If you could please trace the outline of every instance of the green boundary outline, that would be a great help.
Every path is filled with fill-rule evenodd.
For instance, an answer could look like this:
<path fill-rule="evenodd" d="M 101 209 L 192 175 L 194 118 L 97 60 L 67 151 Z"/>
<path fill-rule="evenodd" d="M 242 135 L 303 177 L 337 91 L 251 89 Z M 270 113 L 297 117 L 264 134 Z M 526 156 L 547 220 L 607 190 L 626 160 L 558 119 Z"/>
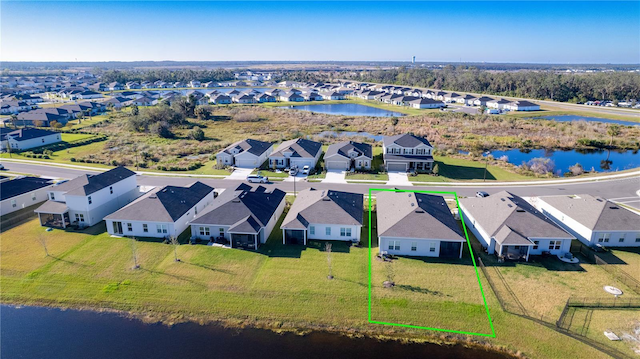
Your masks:
<path fill-rule="evenodd" d="M 369 188 L 368 195 L 369 195 L 368 202 L 369 209 L 368 218 L 369 222 L 368 234 L 369 238 L 368 251 L 368 320 L 369 323 L 410 328 L 471 335 L 496 338 L 496 335 L 489 310 L 476 263 L 466 227 L 462 215 L 460 217 L 468 246 L 484 304 L 491 329 L 491 334 L 483 333 L 478 333 L 461 331 L 404 324 L 376 321 L 372 319 L 372 230 L 372 210 L 371 212 L 372 191 L 410 192 L 437 194 L 453 195 L 456 201 L 459 213 L 461 213 L 457 194 L 456 192 L 417 190 L 385 189 Z"/>

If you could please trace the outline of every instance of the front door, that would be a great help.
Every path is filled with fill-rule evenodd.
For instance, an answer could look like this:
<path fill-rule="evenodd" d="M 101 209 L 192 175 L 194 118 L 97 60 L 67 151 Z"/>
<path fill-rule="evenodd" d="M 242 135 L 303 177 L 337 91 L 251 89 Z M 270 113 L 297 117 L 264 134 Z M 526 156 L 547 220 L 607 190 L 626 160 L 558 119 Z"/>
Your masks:
<path fill-rule="evenodd" d="M 113 230 L 114 234 L 123 234 L 122 222 L 118 222 L 114 221 L 113 224 Z"/>

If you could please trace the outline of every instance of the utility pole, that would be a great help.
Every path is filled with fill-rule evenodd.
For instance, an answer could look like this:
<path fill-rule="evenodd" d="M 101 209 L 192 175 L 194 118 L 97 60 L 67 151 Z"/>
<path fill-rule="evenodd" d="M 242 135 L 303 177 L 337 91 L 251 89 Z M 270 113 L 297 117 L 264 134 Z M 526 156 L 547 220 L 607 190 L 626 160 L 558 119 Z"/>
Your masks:
<path fill-rule="evenodd" d="M 486 182 L 486 178 L 488 163 L 488 154 L 491 152 L 487 151 L 483 153 L 483 154 L 485 158 L 485 167 L 484 171 L 483 182 Z"/>

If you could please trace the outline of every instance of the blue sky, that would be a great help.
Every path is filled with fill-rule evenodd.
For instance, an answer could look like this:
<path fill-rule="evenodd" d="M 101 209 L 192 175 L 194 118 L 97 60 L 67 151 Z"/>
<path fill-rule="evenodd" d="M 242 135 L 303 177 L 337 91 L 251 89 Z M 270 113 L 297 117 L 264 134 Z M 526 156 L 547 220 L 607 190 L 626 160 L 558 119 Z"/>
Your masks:
<path fill-rule="evenodd" d="M 492 2 L 444 1 L 380 2 L 376 1 L 344 2 L 331 1 L 323 2 L 292 1 L 288 2 L 212 2 L 165 1 L 161 2 L 81 2 L 1 2 L 1 33 L 0 58 L 4 61 L 76 61 L 192 60 L 203 61 L 268 60 L 276 61 L 361 60 L 389 61 L 408 60 L 415 55 L 418 61 L 461 61 L 561 63 L 640 63 L 640 2 L 588 2 L 504 1 Z"/>

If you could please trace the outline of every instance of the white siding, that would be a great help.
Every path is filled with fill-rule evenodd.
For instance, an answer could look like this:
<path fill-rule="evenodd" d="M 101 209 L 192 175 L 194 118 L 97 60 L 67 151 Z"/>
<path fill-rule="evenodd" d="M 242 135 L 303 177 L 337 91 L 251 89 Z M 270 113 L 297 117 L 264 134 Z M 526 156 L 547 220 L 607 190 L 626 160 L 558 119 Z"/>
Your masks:
<path fill-rule="evenodd" d="M 307 239 L 320 240 L 337 240 L 358 242 L 360 241 L 361 227 L 362 226 L 346 225 L 324 224 L 310 223 L 307 232 Z M 347 228 L 351 229 L 351 237 L 341 237 L 341 228 Z M 316 233 L 312 234 L 310 228 L 313 226 Z M 327 235 L 326 229 L 330 228 L 331 234 Z"/>
<path fill-rule="evenodd" d="M 440 240 L 432 239 L 412 239 L 392 237 L 379 237 L 379 251 L 389 254 L 412 256 L 435 257 L 439 257 L 440 244 Z M 393 249 L 389 249 L 389 245 L 390 241 L 400 241 L 400 250 Z M 416 241 L 416 251 L 412 251 L 412 243 Z M 431 252 L 432 245 L 435 247 L 435 251 Z"/>
<path fill-rule="evenodd" d="M 52 188 L 50 186 L 42 188 L 21 195 L 10 198 L 0 202 L 0 215 L 4 215 L 45 201 L 48 199 L 48 189 Z"/>

